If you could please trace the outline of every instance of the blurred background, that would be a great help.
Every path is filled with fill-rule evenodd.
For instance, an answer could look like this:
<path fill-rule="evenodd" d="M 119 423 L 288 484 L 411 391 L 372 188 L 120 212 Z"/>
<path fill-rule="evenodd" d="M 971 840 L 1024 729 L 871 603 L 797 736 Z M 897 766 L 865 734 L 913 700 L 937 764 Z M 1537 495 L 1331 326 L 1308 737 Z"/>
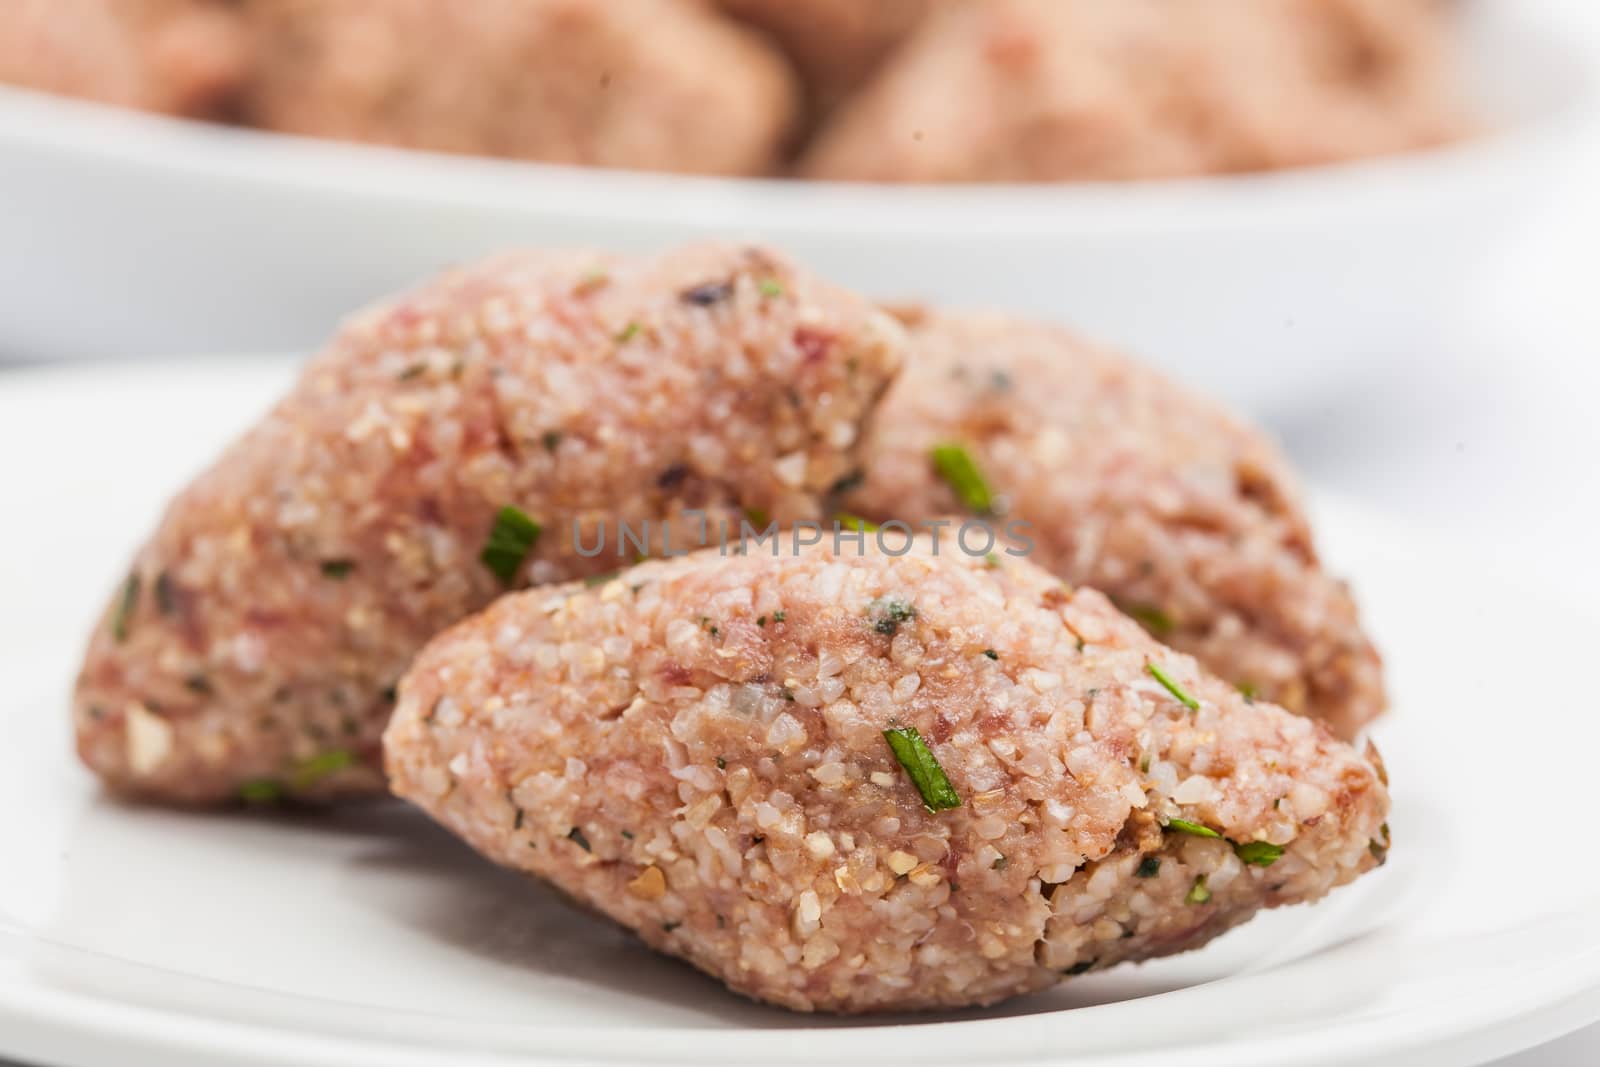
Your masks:
<path fill-rule="evenodd" d="M 1600 521 L 1600 303 L 1594 296 L 1600 245 L 1600 8 L 1590 0 L 1286 1 L 1282 9 L 1349 8 L 1333 30 L 1195 3 L 1181 32 L 1140 23 L 1141 3 L 1107 19 L 1090 4 L 993 3 L 990 24 L 936 10 L 939 0 L 804 5 L 723 0 L 717 14 L 676 21 L 658 3 L 552 4 L 548 19 L 502 4 L 498 21 L 452 15 L 476 4 L 215 4 L 202 0 L 126 0 L 114 19 L 103 0 L 8 0 L 0 16 L 0 133 L 0 392 L 24 376 L 64 375 L 71 388 L 95 389 L 95 367 L 250 354 L 302 359 L 355 307 L 444 266 L 506 245 L 556 242 L 640 248 L 711 235 L 771 239 L 825 273 L 884 298 L 998 306 L 1062 320 L 1138 353 L 1267 425 L 1284 443 L 1309 483 L 1437 536 L 1568 601 L 1600 598 L 1593 544 Z M 1519 1067 L 1600 1062 L 1600 1028 L 1506 1061 Z M 1446 89 L 1435 34 L 1442 23 L 1462 58 Z M 1042 35 L 1071 30 L 1090 45 L 1053 52 Z M 1338 39 L 1340 75 L 1307 76 Z M 266 9 L 247 24 L 218 13 Z"/>

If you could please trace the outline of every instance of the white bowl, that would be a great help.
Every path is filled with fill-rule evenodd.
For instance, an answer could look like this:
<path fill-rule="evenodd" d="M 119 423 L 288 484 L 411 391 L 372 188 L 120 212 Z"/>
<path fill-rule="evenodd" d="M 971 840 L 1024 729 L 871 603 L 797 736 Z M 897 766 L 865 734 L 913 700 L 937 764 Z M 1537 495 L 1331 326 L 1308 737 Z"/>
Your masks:
<path fill-rule="evenodd" d="M 1481 0 L 1467 7 L 1473 88 L 1496 131 L 1446 149 L 1386 160 L 1272 175 L 1126 184 L 910 187 L 720 179 L 587 170 L 321 142 L 130 113 L 19 90 L 0 91 L 0 356 L 44 359 L 182 352 L 312 348 L 350 309 L 449 264 L 509 245 L 580 243 L 640 249 L 708 236 L 771 240 L 831 276 L 884 297 L 996 306 L 1057 318 L 1121 344 L 1248 409 L 1281 411 L 1367 363 L 1425 344 L 1432 324 L 1458 300 L 1559 164 L 1588 98 L 1587 56 L 1523 1 Z"/>

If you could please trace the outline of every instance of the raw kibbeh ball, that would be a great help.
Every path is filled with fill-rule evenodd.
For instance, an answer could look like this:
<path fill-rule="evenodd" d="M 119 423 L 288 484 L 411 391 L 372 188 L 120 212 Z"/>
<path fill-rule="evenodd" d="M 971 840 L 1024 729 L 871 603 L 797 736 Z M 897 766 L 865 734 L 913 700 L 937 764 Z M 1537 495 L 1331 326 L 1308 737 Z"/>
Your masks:
<path fill-rule="evenodd" d="M 714 516 L 760 511 L 784 522 L 821 515 L 826 490 L 858 461 L 860 427 L 900 363 L 903 328 L 869 304 L 758 248 L 699 246 L 636 259 L 579 250 L 515 254 L 457 271 L 351 319 L 276 407 L 179 496 L 135 561 L 92 638 L 74 702 L 80 755 L 113 789 L 152 798 L 192 803 L 381 792 L 379 737 L 393 705 L 393 686 L 423 643 L 511 586 L 552 582 L 609 571 L 626 562 L 620 530 L 700 509 Z M 674 530 L 694 532 L 693 518 L 679 518 Z M 658 526 L 650 551 L 663 552 Z"/>
<path fill-rule="evenodd" d="M 783 57 L 755 31 L 738 26 L 697 3 L 674 0 L 413 0 L 269 0 L 251 5 L 257 62 L 245 109 L 247 121 L 267 128 L 317 136 L 438 150 L 593 166 L 738 175 L 766 173 L 778 165 L 798 113 L 799 89 Z"/>
<path fill-rule="evenodd" d="M 865 82 L 894 48 L 909 35 L 935 4 L 947 0 L 716 0 L 727 14 L 762 29 L 783 47 L 801 73 L 813 105 L 823 113 Z"/>
<path fill-rule="evenodd" d="M 810 177 L 898 182 L 1117 180 L 1270 170 L 1406 151 L 1453 139 L 1465 131 L 1453 63 L 1452 14 L 1437 0 L 1214 0 L 1178 4 L 1165 0 L 985 0 L 940 6 L 821 131 L 800 167 Z"/>
<path fill-rule="evenodd" d="M 1313 900 L 1379 864 L 1388 848 L 1386 787 L 1375 753 L 1363 756 L 1313 721 L 1244 696 L 1152 639 L 1096 591 L 1074 591 L 1032 564 L 931 551 L 925 539 L 901 556 L 844 542 L 789 554 L 723 555 L 716 549 L 636 567 L 595 588 L 576 584 L 512 594 L 430 642 L 406 677 L 384 747 L 393 788 L 492 860 L 540 877 L 748 996 L 798 1010 L 856 1012 L 988 1004 L 1098 967 L 1193 949 L 1264 908 Z"/>
<path fill-rule="evenodd" d="M 1067 581 L 1100 589 L 1166 644 L 1196 656 L 1210 670 L 1249 693 L 1322 720 L 1349 740 L 1386 705 L 1380 657 L 1363 630 L 1349 588 L 1321 570 L 1293 476 L 1278 451 L 1262 434 L 1158 373 L 1056 327 L 992 314 L 905 312 L 912 334 L 910 358 L 872 425 L 863 480 L 846 501 L 851 511 L 870 518 L 917 522 L 970 512 L 975 502 L 963 499 L 933 453 L 942 448 L 970 460 L 1001 518 L 1029 523 L 1030 559 Z"/>
<path fill-rule="evenodd" d="M 247 73 L 249 51 L 245 28 L 236 8 L 224 0 L 8 0 L 0 24 L 0 82 L 121 106 L 194 117 L 217 118 L 229 115 Z"/>

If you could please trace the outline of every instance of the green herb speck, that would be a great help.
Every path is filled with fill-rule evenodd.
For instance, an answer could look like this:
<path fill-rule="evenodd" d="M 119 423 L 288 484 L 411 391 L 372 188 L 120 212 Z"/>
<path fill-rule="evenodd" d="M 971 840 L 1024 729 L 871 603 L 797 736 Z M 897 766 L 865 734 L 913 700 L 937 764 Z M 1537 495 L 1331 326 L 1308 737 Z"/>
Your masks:
<path fill-rule="evenodd" d="M 862 533 L 876 533 L 880 528 L 877 524 L 858 516 L 845 512 L 839 512 L 834 517 L 835 521 L 841 529 L 851 530 Z"/>
<path fill-rule="evenodd" d="M 278 782 L 264 779 L 246 782 L 239 787 L 238 794 L 239 799 L 248 804 L 270 804 L 275 803 L 282 799 L 283 793 L 282 787 Z"/>
<path fill-rule="evenodd" d="M 999 657 L 998 652 L 994 649 L 990 648 L 984 650 L 983 655 L 992 660 L 998 661 Z"/>
<path fill-rule="evenodd" d="M 1153 677 L 1176 699 L 1183 705 L 1192 710 L 1198 710 L 1200 706 L 1197 700 L 1188 693 L 1160 667 L 1153 663 L 1146 663 L 1146 671 Z"/>
<path fill-rule="evenodd" d="M 574 826 L 566 836 L 586 852 L 593 852 L 590 843 L 579 827 Z"/>
<path fill-rule="evenodd" d="M 782 284 L 775 279 L 768 278 L 761 280 L 758 284 L 759 291 L 764 297 L 773 298 L 780 297 L 784 294 L 785 290 Z"/>
<path fill-rule="evenodd" d="M 315 785 L 323 779 L 339 771 L 354 765 L 356 761 L 352 752 L 342 749 L 332 749 L 317 754 L 302 761 L 295 766 L 292 778 L 292 785 L 297 790 L 305 790 Z"/>
<path fill-rule="evenodd" d="M 1213 895 L 1207 886 L 1205 875 L 1198 875 L 1185 897 L 1185 903 L 1193 905 L 1199 905 L 1209 903 Z"/>
<path fill-rule="evenodd" d="M 960 502 L 971 512 L 982 515 L 993 513 L 993 494 L 988 483 L 967 449 L 959 443 L 938 444 L 931 450 L 930 457 L 937 473 L 953 491 Z"/>
<path fill-rule="evenodd" d="M 1207 826 L 1180 818 L 1172 818 L 1166 825 L 1167 829 L 1203 838 L 1220 839 L 1223 835 Z"/>
<path fill-rule="evenodd" d="M 1172 618 L 1159 607 L 1141 604 L 1133 604 L 1125 607 L 1123 612 L 1140 624 L 1142 628 L 1154 636 L 1161 637 L 1171 634 L 1176 625 Z"/>
<path fill-rule="evenodd" d="M 524 561 L 542 533 L 541 525 L 515 506 L 506 505 L 498 512 L 479 559 L 506 586 L 511 585 Z"/>
<path fill-rule="evenodd" d="M 352 559 L 340 558 L 322 560 L 319 565 L 320 570 L 323 575 L 331 579 L 340 580 L 348 576 L 355 569 L 355 563 Z"/>
<path fill-rule="evenodd" d="M 546 451 L 553 454 L 558 448 L 565 435 L 560 431 L 551 430 L 543 433 L 541 437 L 542 444 Z"/>
<path fill-rule="evenodd" d="M 1245 864 L 1263 867 L 1269 867 L 1283 855 L 1284 847 L 1264 841 L 1251 841 L 1235 845 L 1235 852 L 1239 859 Z"/>
<path fill-rule="evenodd" d="M 1135 872 L 1135 876 L 1142 879 L 1148 879 L 1158 876 L 1161 866 L 1161 858 L 1154 856 L 1144 856 Z"/>
<path fill-rule="evenodd" d="M 619 343 L 625 343 L 635 338 L 641 332 L 642 328 L 640 324 L 636 322 L 629 322 L 622 330 L 618 332 L 615 339 Z"/>
<path fill-rule="evenodd" d="M 873 628 L 878 634 L 892 637 L 898 630 L 901 624 L 917 617 L 917 608 L 905 600 L 895 597 L 881 597 L 868 604 L 868 614 L 874 621 Z"/>
<path fill-rule="evenodd" d="M 884 729 L 883 736 L 897 759 L 918 790 L 928 811 L 933 812 L 959 807 L 961 800 L 936 757 L 914 727 Z"/>

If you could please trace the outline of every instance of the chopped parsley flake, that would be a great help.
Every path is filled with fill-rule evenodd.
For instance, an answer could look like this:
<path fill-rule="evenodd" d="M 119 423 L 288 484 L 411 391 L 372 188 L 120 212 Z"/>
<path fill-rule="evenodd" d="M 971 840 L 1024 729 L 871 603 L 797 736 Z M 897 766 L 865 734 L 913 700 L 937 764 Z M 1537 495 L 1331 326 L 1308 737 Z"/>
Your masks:
<path fill-rule="evenodd" d="M 727 765 L 726 761 L 724 757 L 718 756 L 715 760 L 716 766 L 720 769 L 725 769 Z"/>
<path fill-rule="evenodd" d="M 273 804 L 282 799 L 283 793 L 282 786 L 277 782 L 269 780 L 256 780 L 244 783 L 239 787 L 238 794 L 239 799 L 248 804 Z"/>
<path fill-rule="evenodd" d="M 1213 895 L 1207 886 L 1205 875 L 1198 875 L 1185 897 L 1185 903 L 1196 905 L 1205 904 L 1211 901 Z"/>
<path fill-rule="evenodd" d="M 138 602 L 141 585 L 141 579 L 138 571 L 129 574 L 124 582 L 112 623 L 112 633 L 115 640 L 120 643 L 126 640 L 129 634 L 130 623 Z"/>
<path fill-rule="evenodd" d="M 593 852 L 590 843 L 580 828 L 575 826 L 568 832 L 567 837 L 587 852 Z"/>
<path fill-rule="evenodd" d="M 766 615 L 763 615 L 758 617 L 756 621 L 758 628 L 763 628 L 766 626 L 768 619 Z"/>
<path fill-rule="evenodd" d="M 990 514 L 993 509 L 993 495 L 987 482 L 970 454 L 964 446 L 954 443 L 935 445 L 930 454 L 936 471 L 952 490 L 963 505 L 970 511 L 977 514 Z"/>
<path fill-rule="evenodd" d="M 757 284 L 760 294 L 771 299 L 783 296 L 785 291 L 784 287 L 777 279 L 768 278 L 762 280 Z"/>
<path fill-rule="evenodd" d="M 998 661 L 999 657 L 998 652 L 994 649 L 990 648 L 984 650 L 983 655 L 992 660 Z"/>
<path fill-rule="evenodd" d="M 1198 837 L 1219 839 L 1224 835 L 1202 824 L 1179 818 L 1173 818 L 1168 821 L 1165 828 Z"/>
<path fill-rule="evenodd" d="M 300 790 L 308 789 L 330 775 L 353 765 L 356 761 L 352 752 L 342 749 L 332 749 L 318 754 L 300 762 L 294 769 L 292 783 L 295 789 Z"/>
<path fill-rule="evenodd" d="M 899 762 L 918 790 L 928 811 L 933 812 L 959 807 L 961 801 L 939 762 L 914 727 L 884 729 L 883 736 Z"/>
<path fill-rule="evenodd" d="M 1258 695 L 1258 690 L 1256 686 L 1247 681 L 1238 683 L 1236 688 L 1243 697 L 1247 703 L 1253 703 Z"/>
<path fill-rule="evenodd" d="M 1142 604 L 1131 604 L 1123 607 L 1124 613 L 1139 623 L 1141 627 L 1154 636 L 1161 637 L 1170 635 L 1176 626 L 1174 620 L 1159 607 Z"/>
<path fill-rule="evenodd" d="M 893 636 L 898 630 L 901 624 L 917 617 L 917 609 L 907 601 L 893 597 L 883 597 L 872 601 L 868 606 L 868 615 L 874 619 L 874 629 L 877 633 L 887 636 Z"/>
<path fill-rule="evenodd" d="M 1001 560 L 997 554 L 991 552 L 986 554 L 984 558 L 986 566 L 991 569 L 999 568 L 1001 564 Z"/>
<path fill-rule="evenodd" d="M 617 577 L 618 572 L 614 571 L 590 576 L 585 578 L 583 581 L 585 588 L 593 588 L 605 585 Z"/>
<path fill-rule="evenodd" d="M 355 569 L 355 563 L 352 559 L 339 558 L 335 559 L 324 559 L 319 565 L 322 574 L 326 577 L 337 580 L 347 577 Z"/>
<path fill-rule="evenodd" d="M 511 585 L 518 571 L 542 532 L 541 525 L 515 506 L 508 505 L 501 508 L 496 517 L 493 526 L 479 557 L 481 562 L 506 586 Z"/>
<path fill-rule="evenodd" d="M 1161 858 L 1154 856 L 1144 856 L 1135 872 L 1135 876 L 1142 879 L 1148 879 L 1158 876 L 1161 866 Z"/>
<path fill-rule="evenodd" d="M 632 321 L 627 324 L 623 329 L 616 334 L 615 340 L 619 343 L 625 343 L 637 337 L 642 328 L 638 322 Z"/>
<path fill-rule="evenodd" d="M 1186 691 L 1160 667 L 1153 663 L 1146 663 L 1146 670 L 1153 677 L 1176 699 L 1183 705 L 1192 710 L 1198 710 L 1200 706 L 1197 700 Z"/>
<path fill-rule="evenodd" d="M 839 512 L 833 517 L 840 528 L 865 533 L 877 532 L 880 528 L 877 524 L 858 516 L 845 512 Z"/>
<path fill-rule="evenodd" d="M 747 507 L 743 509 L 743 517 L 752 527 L 764 531 L 770 523 L 770 516 L 768 512 L 758 507 Z"/>
<path fill-rule="evenodd" d="M 541 436 L 541 441 L 544 447 L 547 452 L 554 453 L 558 448 L 565 434 L 560 431 L 551 430 L 544 432 Z"/>
<path fill-rule="evenodd" d="M 786 615 L 784 611 L 781 610 L 774 612 L 772 618 L 775 623 L 781 623 L 785 621 Z"/>
<path fill-rule="evenodd" d="M 1268 867 L 1277 861 L 1284 853 L 1284 847 L 1264 841 L 1251 841 L 1235 845 L 1235 853 L 1242 862 L 1249 865 Z"/>

